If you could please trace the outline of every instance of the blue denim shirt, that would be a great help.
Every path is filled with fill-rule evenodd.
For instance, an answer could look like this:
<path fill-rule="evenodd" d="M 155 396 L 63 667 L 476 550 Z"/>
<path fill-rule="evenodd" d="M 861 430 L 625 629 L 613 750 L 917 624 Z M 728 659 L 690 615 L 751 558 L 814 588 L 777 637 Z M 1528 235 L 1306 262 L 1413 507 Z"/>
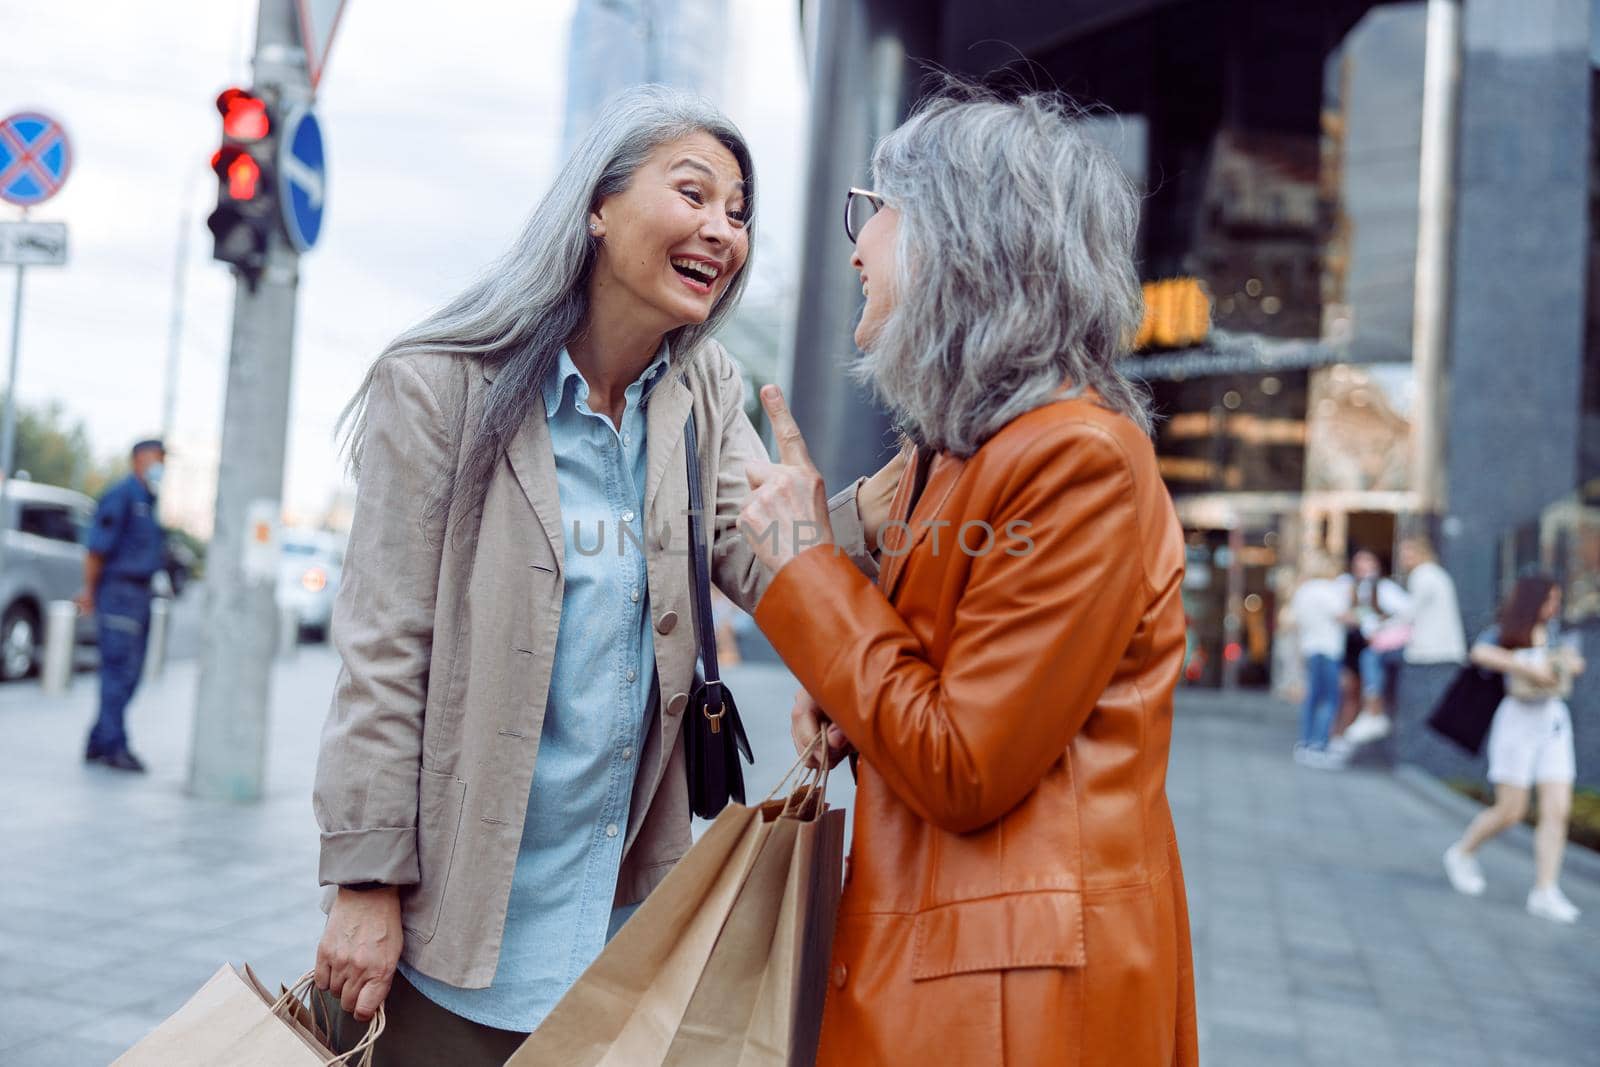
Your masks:
<path fill-rule="evenodd" d="M 608 938 L 634 908 L 612 909 L 639 754 L 645 738 L 645 713 L 654 667 L 643 538 L 646 408 L 651 390 L 669 366 L 667 345 L 626 391 L 620 430 L 586 405 L 590 388 L 564 349 L 543 392 L 554 456 L 562 517 L 564 594 L 551 683 L 496 974 L 486 989 L 462 989 L 430 978 L 401 963 L 401 971 L 420 992 L 453 1013 L 484 1025 L 520 1032 L 532 1031 L 599 953 Z"/>

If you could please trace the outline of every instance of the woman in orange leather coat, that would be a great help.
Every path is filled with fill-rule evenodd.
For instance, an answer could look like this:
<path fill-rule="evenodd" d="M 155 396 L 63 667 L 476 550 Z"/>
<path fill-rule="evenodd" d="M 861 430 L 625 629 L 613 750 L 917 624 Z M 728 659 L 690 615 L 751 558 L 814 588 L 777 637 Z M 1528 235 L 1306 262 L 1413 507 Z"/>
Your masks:
<path fill-rule="evenodd" d="M 902 472 L 892 466 L 857 489 L 860 518 L 880 563 L 875 582 L 834 547 L 821 481 L 776 388 L 762 394 L 779 436 L 780 463 L 754 468 L 740 526 L 774 576 L 755 618 L 804 687 L 793 714 L 797 745 L 827 727 L 834 750 L 859 753 L 854 841 L 833 949 L 819 1065 L 1187 1065 L 1197 1063 L 1191 944 L 1177 844 L 1165 790 L 1174 691 L 1184 654 L 1182 533 L 1155 464 L 1145 397 L 1115 370 L 1143 311 L 1133 258 L 1138 198 L 1109 154 L 1085 137 L 1071 108 L 1046 95 L 1015 100 L 936 98 L 877 146 L 873 192 L 851 191 L 847 221 L 867 302 L 855 339 L 865 355 L 857 370 L 895 414 L 908 440 Z"/>

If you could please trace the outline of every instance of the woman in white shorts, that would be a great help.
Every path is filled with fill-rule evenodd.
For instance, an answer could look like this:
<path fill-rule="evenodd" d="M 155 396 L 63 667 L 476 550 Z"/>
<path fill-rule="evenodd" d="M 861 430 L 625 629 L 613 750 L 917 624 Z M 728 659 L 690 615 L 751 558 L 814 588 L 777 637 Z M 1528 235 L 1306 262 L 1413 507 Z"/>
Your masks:
<path fill-rule="evenodd" d="M 1495 785 L 1496 803 L 1478 815 L 1444 857 L 1445 869 L 1454 889 L 1469 895 L 1481 895 L 1486 885 L 1474 853 L 1488 840 L 1525 817 L 1531 788 L 1538 788 L 1538 820 L 1535 835 L 1535 884 L 1526 902 L 1529 914 L 1561 923 L 1574 923 L 1581 913 L 1559 889 L 1558 879 L 1566 841 L 1575 769 L 1570 711 L 1564 699 L 1570 692 L 1572 680 L 1586 668 L 1575 646 L 1560 640 L 1555 633 L 1561 602 L 1561 588 L 1547 576 L 1520 578 L 1501 610 L 1499 624 L 1478 636 L 1469 656 L 1474 665 L 1505 674 L 1507 695 L 1495 712 L 1488 739 L 1489 779 Z"/>

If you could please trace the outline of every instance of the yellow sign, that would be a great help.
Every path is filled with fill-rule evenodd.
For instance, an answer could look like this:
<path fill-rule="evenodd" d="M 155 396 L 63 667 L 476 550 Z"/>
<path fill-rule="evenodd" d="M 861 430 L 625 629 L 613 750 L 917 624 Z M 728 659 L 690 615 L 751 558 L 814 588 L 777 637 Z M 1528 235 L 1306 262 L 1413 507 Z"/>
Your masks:
<path fill-rule="evenodd" d="M 1211 303 L 1200 280 L 1192 278 L 1176 278 L 1144 283 L 1145 313 L 1133 345 L 1135 351 L 1163 348 L 1189 347 L 1203 342 L 1210 331 Z"/>

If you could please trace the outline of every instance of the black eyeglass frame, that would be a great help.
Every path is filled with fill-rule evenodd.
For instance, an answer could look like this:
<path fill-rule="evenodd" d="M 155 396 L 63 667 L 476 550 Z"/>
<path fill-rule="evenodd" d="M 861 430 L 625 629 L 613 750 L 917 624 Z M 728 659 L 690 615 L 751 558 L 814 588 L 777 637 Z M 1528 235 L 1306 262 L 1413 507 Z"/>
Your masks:
<path fill-rule="evenodd" d="M 851 187 L 847 193 L 844 218 L 845 232 L 852 245 L 856 243 L 859 236 L 859 231 L 853 231 L 851 227 L 851 217 L 853 204 L 856 197 L 864 197 L 872 206 L 874 215 L 885 207 L 885 199 L 881 195 L 869 190 Z"/>

